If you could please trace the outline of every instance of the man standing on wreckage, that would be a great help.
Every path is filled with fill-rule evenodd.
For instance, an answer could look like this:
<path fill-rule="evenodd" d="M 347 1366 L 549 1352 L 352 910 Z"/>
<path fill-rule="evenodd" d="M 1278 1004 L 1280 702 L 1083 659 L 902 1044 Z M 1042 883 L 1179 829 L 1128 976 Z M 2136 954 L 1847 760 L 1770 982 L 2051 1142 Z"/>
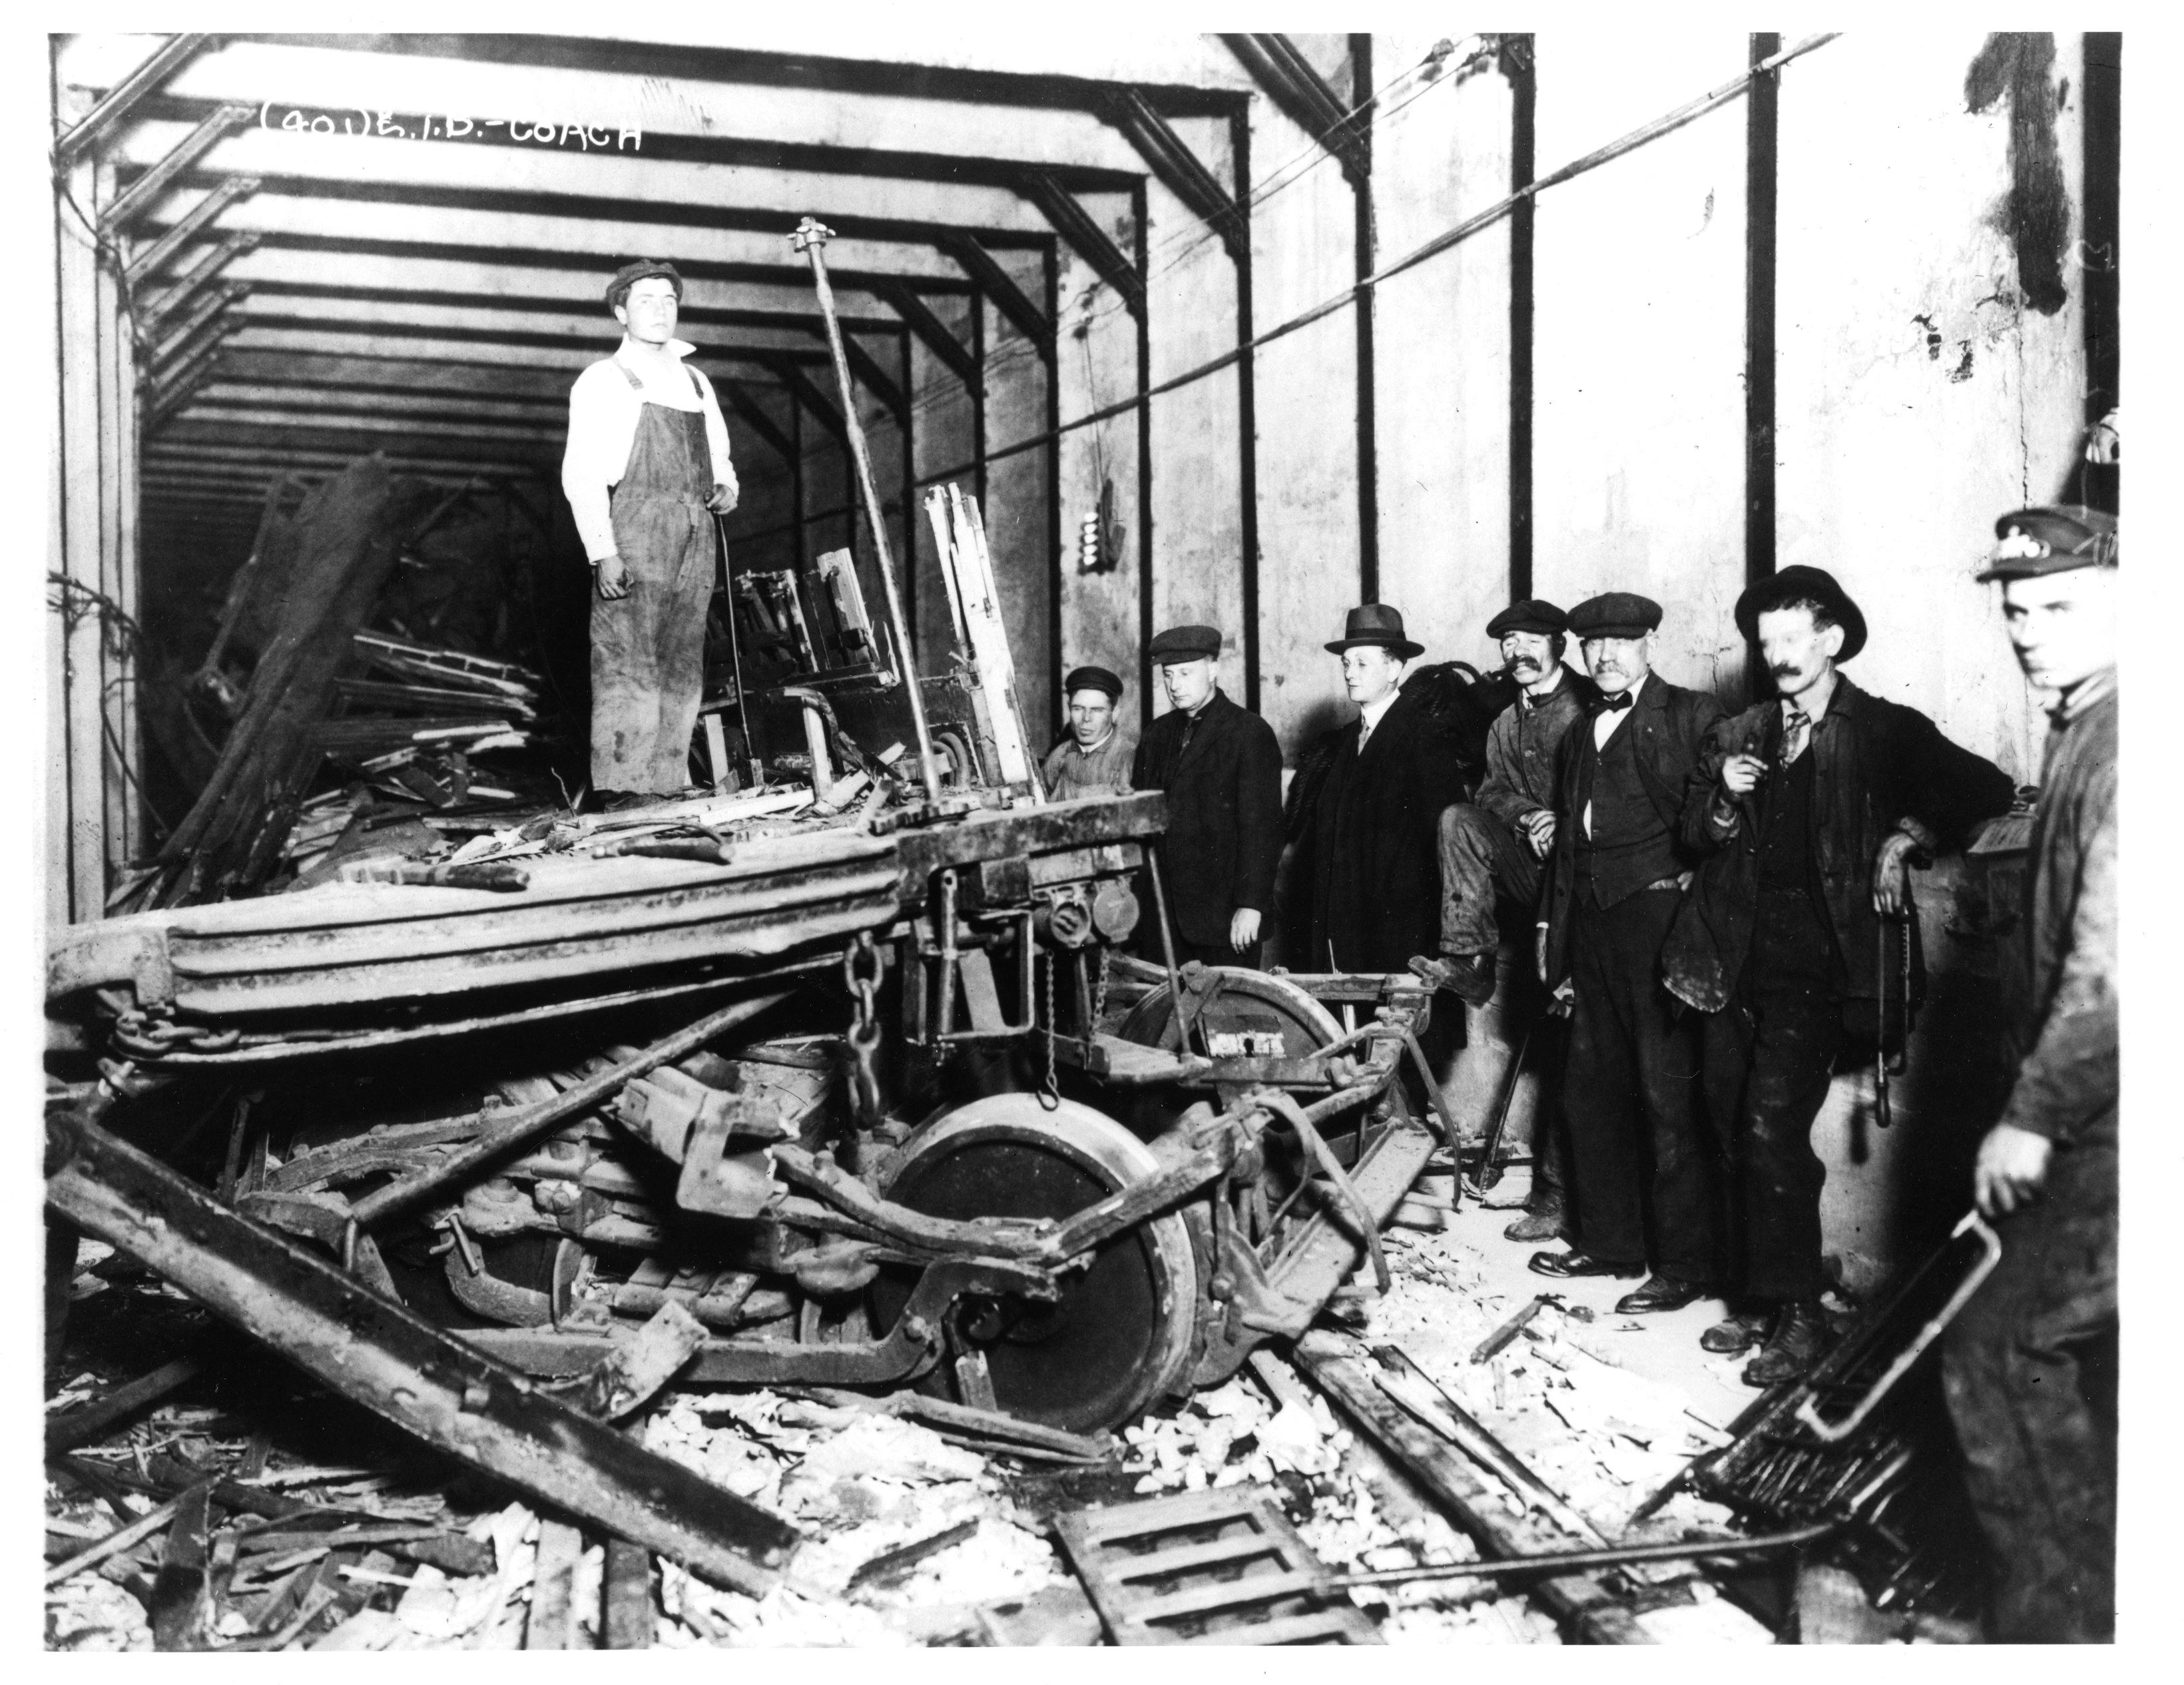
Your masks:
<path fill-rule="evenodd" d="M 674 337 L 683 282 L 671 263 L 645 259 L 621 268 L 606 287 L 606 304 L 626 331 L 616 354 L 585 369 L 572 387 L 562 485 L 594 574 L 590 618 L 592 704 L 590 780 L 594 806 L 622 806 L 687 788 L 691 737 L 701 700 L 706 611 L 716 572 L 712 516 L 733 510 L 738 493 L 719 403 L 706 377 L 683 361 L 696 348 Z"/>
<path fill-rule="evenodd" d="M 1730 1354 L 1763 1347 L 1742 1371 L 1747 1384 L 1763 1387 L 1808 1373 L 1827 1344 L 1819 1207 L 1825 1172 L 1809 1141 L 1833 1071 L 1895 1052 L 1924 983 L 1906 871 L 2009 808 L 2014 786 L 1997 767 L 1947 741 L 1924 714 L 1864 692 L 1839 670 L 1864 647 L 1868 630 L 1860 608 L 1825 570 L 1795 565 L 1746 590 L 1735 608 L 1736 626 L 1757 646 L 1779 695 L 1718 723 L 1708 734 L 1683 805 L 1683 838 L 1705 857 L 1662 952 L 1667 990 L 1704 1015 L 1702 1086 L 1714 1132 L 1731 1166 L 1730 1317 L 1701 1336 L 1707 1350 Z M 1882 921 L 1904 921 L 1892 940 Z M 1910 943 L 1910 967 L 1896 957 Z"/>
<path fill-rule="evenodd" d="M 2108 1642 L 2114 1630 L 2119 1103 L 2116 623 L 2120 552 L 2114 517 L 2082 506 L 2020 510 L 1997 523 L 2001 544 L 1981 581 L 2000 581 L 2008 633 L 2028 683 L 2055 695 L 2025 872 L 2026 898 L 2010 966 L 2004 1047 L 2013 1084 L 1999 1119 L 1979 1146 L 1974 1199 L 2000 1234 L 2003 1258 L 1947 1335 L 1945 1390 L 1966 1461 L 1966 1486 L 1997 1565 L 1989 1636 L 1995 1642 Z"/>

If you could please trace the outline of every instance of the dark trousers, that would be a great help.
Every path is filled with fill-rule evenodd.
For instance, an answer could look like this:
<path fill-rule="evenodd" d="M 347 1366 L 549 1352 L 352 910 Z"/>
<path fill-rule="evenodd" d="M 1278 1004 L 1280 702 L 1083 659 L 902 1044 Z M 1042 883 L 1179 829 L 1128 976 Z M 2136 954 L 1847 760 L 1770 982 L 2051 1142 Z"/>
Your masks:
<path fill-rule="evenodd" d="M 2112 1142 L 2057 1150 L 2041 1198 L 1996 1224 L 2003 1250 L 2000 1263 L 1947 1333 L 1943 1371 L 1947 1398 L 1966 1462 L 1966 1486 L 1997 1565 L 1990 1638 L 1997 1643 L 2106 1641 L 2113 1633 L 2116 1490 L 2115 1428 L 2112 1403 L 2090 1385 L 2117 1334 L 2117 1152 Z"/>
<path fill-rule="evenodd" d="M 1444 809 L 1438 822 L 1438 851 L 1442 890 L 1440 951 L 1453 956 L 1493 952 L 1498 942 L 1497 899 L 1528 911 L 1521 927 L 1509 933 L 1518 936 L 1528 953 L 1532 944 L 1530 909 L 1538 904 L 1542 865 L 1507 823 L 1480 806 L 1460 802 Z"/>
<path fill-rule="evenodd" d="M 1708 1284 L 1716 1275 L 1715 1171 L 1699 1091 L 1699 1026 L 1693 1013 L 1680 1015 L 1658 979 L 1658 956 L 1680 899 L 1674 891 L 1648 889 L 1602 910 L 1581 893 L 1574 909 L 1570 947 L 1574 999 L 1564 1087 L 1578 1248 L 1607 1263 L 1642 1265 L 1686 1281 Z"/>
<path fill-rule="evenodd" d="M 1744 968 L 1739 999 L 1705 1020 L 1703 1046 L 1706 1107 L 1717 1138 L 1732 1145 L 1730 1264 L 1734 1286 L 1754 1298 L 1772 1301 L 1818 1298 L 1830 1286 L 1822 1262 L 1819 1208 L 1825 1169 L 1811 1146 L 1811 1128 L 1827 1096 L 1830 1074 L 1843 1039 L 1841 997 L 1836 984 L 1833 935 L 1808 895 L 1761 890 L 1752 952 Z"/>

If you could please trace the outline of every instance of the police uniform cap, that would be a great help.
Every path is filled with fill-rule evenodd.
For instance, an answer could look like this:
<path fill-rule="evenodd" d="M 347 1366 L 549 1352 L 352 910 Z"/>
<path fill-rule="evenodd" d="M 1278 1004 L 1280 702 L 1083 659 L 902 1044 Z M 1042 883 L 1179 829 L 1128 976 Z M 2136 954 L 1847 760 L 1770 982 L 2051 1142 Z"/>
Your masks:
<path fill-rule="evenodd" d="M 1532 599 L 1513 603 L 1493 617 L 1485 627 L 1488 637 L 1497 640 L 1513 631 L 1551 636 L 1568 631 L 1570 618 L 1559 606 L 1544 600 Z"/>
<path fill-rule="evenodd" d="M 1594 596 L 1577 605 L 1568 614 L 1568 630 L 1580 639 L 1598 638 L 1637 638 L 1658 628 L 1663 613 L 1659 604 L 1644 596 L 1626 592 L 1612 592 Z"/>
<path fill-rule="evenodd" d="M 2118 522 L 2113 515 L 2081 505 L 2027 507 L 2002 516 L 1995 525 L 1999 543 L 1987 566 L 1976 576 L 1982 582 L 2036 577 L 2094 566 L 2119 566 Z"/>
<path fill-rule="evenodd" d="M 1083 690 L 1092 689 L 1102 692 L 1112 700 L 1119 700 L 1124 689 L 1121 678 L 1110 670 L 1096 666 L 1085 666 L 1072 670 L 1065 678 L 1062 694 L 1066 700 Z"/>
<path fill-rule="evenodd" d="M 1223 638 L 1217 629 L 1205 625 L 1185 625 L 1168 628 L 1155 635 L 1149 650 L 1149 660 L 1156 664 L 1164 665 L 1204 658 L 1218 658 Z"/>

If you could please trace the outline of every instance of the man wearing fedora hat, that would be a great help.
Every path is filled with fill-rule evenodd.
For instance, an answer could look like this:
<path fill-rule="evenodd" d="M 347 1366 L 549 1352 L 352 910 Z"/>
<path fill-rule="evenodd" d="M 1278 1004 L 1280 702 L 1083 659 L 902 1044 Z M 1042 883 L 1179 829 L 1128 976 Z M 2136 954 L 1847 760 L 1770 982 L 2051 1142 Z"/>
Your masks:
<path fill-rule="evenodd" d="M 1746 589 L 1736 605 L 1736 624 L 1756 644 L 1778 695 L 1716 724 L 1691 776 L 1682 817 L 1685 841 L 1706 857 L 1662 952 L 1668 990 L 1705 1014 L 1703 1085 L 1710 1118 L 1731 1162 L 1732 1316 L 1701 1336 L 1707 1349 L 1730 1353 L 1762 1346 L 1742 1374 L 1748 1385 L 1768 1386 L 1808 1372 L 1828 1342 L 1819 1301 L 1830 1284 L 1821 1253 L 1819 1200 L 1825 1174 L 1809 1138 L 1834 1070 L 1890 1052 L 1922 985 L 1915 919 L 1908 916 L 1906 870 L 2009 807 L 2014 786 L 1994 765 L 1949 742 L 1922 713 L 1864 692 L 1838 669 L 1863 650 L 1868 632 L 1860 608 L 1825 570 L 1795 565 Z M 1883 921 L 1903 921 L 1914 993 L 1903 995 Z"/>
<path fill-rule="evenodd" d="M 1147 655 L 1157 668 L 1172 707 L 1145 728 L 1132 768 L 1131 788 L 1162 790 L 1167 795 L 1167 829 L 1156 847 L 1179 962 L 1258 968 L 1265 911 L 1271 907 L 1283 837 L 1280 748 L 1271 727 L 1219 689 L 1217 665 L 1223 638 L 1214 627 L 1188 625 L 1167 628 L 1154 637 Z M 1157 930 L 1148 933 L 1153 955 L 1159 954 Z"/>
<path fill-rule="evenodd" d="M 600 804 L 685 789 L 691 738 L 701 699 L 706 610 L 716 570 L 711 516 L 733 509 L 738 492 L 718 401 L 706 377 L 683 361 L 695 348 L 674 337 L 683 283 L 671 263 L 647 259 L 623 266 L 607 285 L 606 304 L 625 331 L 616 354 L 588 366 L 572 386 L 562 484 L 594 575 L 591 620 L 591 785 Z"/>
<path fill-rule="evenodd" d="M 1405 666 L 1423 647 L 1407 638 L 1398 609 L 1371 603 L 1349 611 L 1343 636 L 1323 647 L 1340 659 L 1344 684 L 1359 717 L 1335 733 L 1305 835 L 1312 890 L 1306 968 L 1400 973 L 1424 945 L 1438 918 L 1440 884 L 1435 839 L 1440 812 L 1463 795 L 1463 766 L 1452 741 L 1454 717 L 1432 715 L 1421 695 L 1401 683 Z"/>
<path fill-rule="evenodd" d="M 2002 1237 L 2003 1258 L 1947 1333 L 1943 1366 L 1946 1394 L 1966 1462 L 1966 1487 L 1997 1562 L 1989 1638 L 1996 1642 L 2104 1641 L 2113 1634 L 2117 1476 L 2115 1461 L 2119 1112 L 2117 647 L 2119 540 L 2114 516 L 2080 505 L 2020 510 L 1997 522 L 2001 544 L 1981 579 L 2002 583 L 2004 622 L 2027 682 L 2054 697 L 2026 868 L 2025 909 L 2008 968 L 2002 1053 L 2011 1079 L 2007 1102 L 1978 1149 L 1973 1196 Z"/>

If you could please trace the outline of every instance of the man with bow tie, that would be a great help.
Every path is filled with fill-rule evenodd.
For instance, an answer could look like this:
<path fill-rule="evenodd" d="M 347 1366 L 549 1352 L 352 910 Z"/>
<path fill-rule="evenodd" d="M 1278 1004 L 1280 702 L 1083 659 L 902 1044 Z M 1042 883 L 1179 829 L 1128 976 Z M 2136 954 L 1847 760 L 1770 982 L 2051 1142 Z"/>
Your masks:
<path fill-rule="evenodd" d="M 1685 791 L 1707 734 L 1724 716 L 1713 698 L 1672 684 L 1652 672 L 1653 636 L 1663 614 L 1657 602 L 1617 591 L 1581 602 L 1568 616 L 1600 695 L 1589 722 L 1574 728 L 1563 762 L 1560 813 L 1540 909 L 1540 954 L 1541 980 L 1572 998 L 1572 1021 L 1562 1096 L 1571 1152 L 1574 1245 L 1566 1252 L 1533 1254 L 1532 1270 L 1554 1277 L 1652 1275 L 1616 1304 L 1619 1314 L 1674 1310 L 1709 1292 L 1718 1273 L 1717 1198 L 1713 1155 L 1698 1095 L 1698 1024 L 1660 985 L 1660 951 L 1697 856 L 1679 833 Z"/>
<path fill-rule="evenodd" d="M 1707 1350 L 1730 1354 L 1762 1347 L 1742 1372 L 1747 1384 L 1764 1387 L 1807 1373 L 1829 1342 L 1819 1298 L 1830 1285 L 1822 1257 L 1819 1203 L 1825 1173 L 1809 1137 L 1835 1072 L 1901 1051 L 1900 1034 L 1924 986 L 1917 929 L 1908 895 L 1908 867 L 1929 864 L 1937 845 L 1957 845 L 2012 802 L 2012 781 L 1991 763 L 1949 742 L 1923 713 L 1864 692 L 1839 670 L 1864 647 L 1868 628 L 1858 605 L 1824 569 L 1794 565 L 1747 589 L 1736 605 L 1736 624 L 1756 646 L 1779 695 L 1719 723 L 1709 734 L 1685 795 L 1682 829 L 1685 843 L 1707 856 L 1663 951 L 1665 986 L 1705 1017 L 1703 1082 L 1709 1118 L 1733 1164 L 1730 1317 L 1701 1336 Z"/>

